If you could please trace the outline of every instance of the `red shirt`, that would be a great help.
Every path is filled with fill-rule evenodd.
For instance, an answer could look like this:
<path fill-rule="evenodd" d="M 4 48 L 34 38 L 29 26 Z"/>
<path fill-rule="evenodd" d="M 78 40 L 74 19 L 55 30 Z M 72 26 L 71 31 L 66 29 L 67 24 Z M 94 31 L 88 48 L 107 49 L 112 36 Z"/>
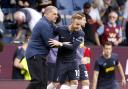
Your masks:
<path fill-rule="evenodd" d="M 120 27 L 118 26 L 113 27 L 108 25 L 105 25 L 104 28 L 104 32 L 101 37 L 101 42 L 102 46 L 105 42 L 109 41 L 113 43 L 119 39 L 119 35 Z"/>

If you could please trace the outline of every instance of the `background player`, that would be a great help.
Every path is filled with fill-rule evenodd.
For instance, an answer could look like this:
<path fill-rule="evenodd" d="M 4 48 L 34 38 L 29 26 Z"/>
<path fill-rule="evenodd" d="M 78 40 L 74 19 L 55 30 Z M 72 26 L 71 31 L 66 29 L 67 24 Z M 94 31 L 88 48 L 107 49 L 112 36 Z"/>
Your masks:
<path fill-rule="evenodd" d="M 115 74 L 116 68 L 118 69 L 120 74 L 121 74 L 122 80 L 122 85 L 125 86 L 126 84 L 125 76 L 123 71 L 122 66 L 118 59 L 118 55 L 113 53 L 112 52 L 112 44 L 110 42 L 106 42 L 103 47 L 103 51 L 101 56 L 98 58 L 99 59 L 95 61 L 94 71 L 93 78 L 93 84 L 92 89 L 119 89 L 119 86 L 116 80 L 115 79 Z"/>

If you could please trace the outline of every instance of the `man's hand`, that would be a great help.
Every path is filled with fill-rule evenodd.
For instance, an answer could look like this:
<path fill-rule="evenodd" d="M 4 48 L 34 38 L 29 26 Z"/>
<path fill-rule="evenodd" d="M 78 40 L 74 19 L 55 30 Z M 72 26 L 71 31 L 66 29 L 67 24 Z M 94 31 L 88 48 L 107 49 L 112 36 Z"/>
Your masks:
<path fill-rule="evenodd" d="M 126 85 L 126 80 L 124 79 L 122 79 L 121 83 L 124 88 Z"/>
<path fill-rule="evenodd" d="M 72 42 L 60 42 L 56 40 L 52 39 L 51 39 L 48 41 L 50 46 L 53 47 L 59 47 L 65 45 L 72 45 L 70 43 Z"/>
<path fill-rule="evenodd" d="M 51 39 L 48 41 L 50 46 L 53 47 L 58 47 L 63 46 L 63 43 L 53 39 Z"/>

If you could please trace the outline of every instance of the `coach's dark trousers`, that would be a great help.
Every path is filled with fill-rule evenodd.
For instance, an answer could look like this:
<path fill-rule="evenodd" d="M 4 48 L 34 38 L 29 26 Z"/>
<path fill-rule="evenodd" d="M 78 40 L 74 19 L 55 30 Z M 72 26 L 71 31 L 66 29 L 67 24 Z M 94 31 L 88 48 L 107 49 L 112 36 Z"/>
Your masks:
<path fill-rule="evenodd" d="M 40 55 L 35 55 L 37 56 L 34 56 L 29 59 L 27 59 L 28 66 L 32 80 L 30 82 L 29 87 L 28 85 L 27 89 L 47 89 L 47 69 L 46 58 L 44 58 L 44 57 Z"/>

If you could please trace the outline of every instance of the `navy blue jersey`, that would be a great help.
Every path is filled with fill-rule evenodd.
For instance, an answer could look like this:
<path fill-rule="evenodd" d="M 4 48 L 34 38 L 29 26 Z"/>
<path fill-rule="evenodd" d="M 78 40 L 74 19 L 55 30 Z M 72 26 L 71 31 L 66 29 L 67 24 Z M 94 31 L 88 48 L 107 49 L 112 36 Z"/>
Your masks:
<path fill-rule="evenodd" d="M 82 30 L 76 31 L 72 31 L 74 32 L 69 31 L 68 27 L 64 26 L 62 27 L 58 27 L 56 31 L 55 30 L 55 34 L 59 36 L 59 41 L 62 42 L 70 42 L 70 45 L 67 45 L 63 44 L 63 46 L 58 48 L 58 50 L 57 59 L 62 60 L 64 62 L 70 62 L 74 61 L 74 60 L 76 57 L 76 51 L 82 41 L 83 41 L 84 37 L 84 32 Z"/>
<path fill-rule="evenodd" d="M 98 60 L 96 60 L 94 68 L 94 70 L 99 71 L 98 82 L 99 84 L 104 83 L 104 84 L 107 83 L 112 83 L 115 79 L 115 71 L 117 66 L 119 62 L 118 63 L 118 58 L 117 54 L 112 54 L 110 58 L 108 59 L 106 59 L 102 56 L 99 57 Z"/>

